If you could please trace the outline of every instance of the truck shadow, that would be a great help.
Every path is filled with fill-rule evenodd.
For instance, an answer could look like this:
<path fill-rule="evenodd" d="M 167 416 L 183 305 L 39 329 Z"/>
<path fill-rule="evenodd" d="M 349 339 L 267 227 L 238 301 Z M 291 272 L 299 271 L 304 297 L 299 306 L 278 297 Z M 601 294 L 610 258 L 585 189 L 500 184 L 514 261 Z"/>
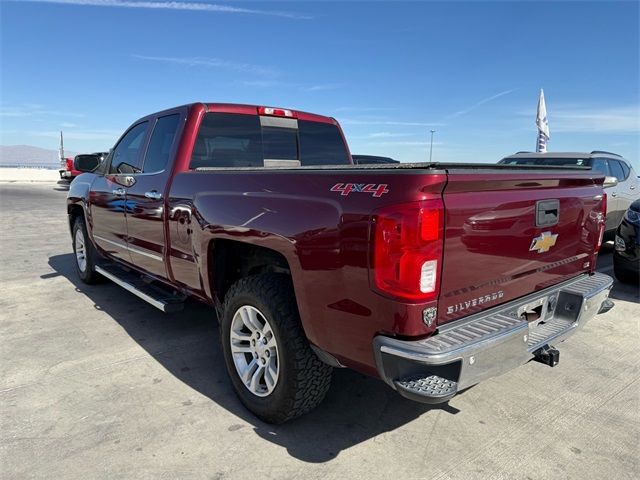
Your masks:
<path fill-rule="evenodd" d="M 59 180 L 53 188 L 53 190 L 60 191 L 69 191 L 70 187 L 70 182 L 63 180 Z"/>
<path fill-rule="evenodd" d="M 381 381 L 344 369 L 335 369 L 330 391 L 322 404 L 315 410 L 303 417 L 282 425 L 274 426 L 262 422 L 248 412 L 238 400 L 227 376 L 219 343 L 218 327 L 214 311 L 208 307 L 195 302 L 188 303 L 184 311 L 172 315 L 164 314 L 108 281 L 98 285 L 86 285 L 77 278 L 72 253 L 49 257 L 49 264 L 57 274 L 66 277 L 74 286 L 76 291 L 90 298 L 97 310 L 103 311 L 120 324 L 129 335 L 169 372 L 181 381 L 251 425 L 257 435 L 266 440 L 285 448 L 290 455 L 302 461 L 316 463 L 331 461 L 342 451 L 369 439 L 393 430 L 435 409 L 455 415 L 459 411 L 450 405 L 432 406 L 412 402 L 401 397 Z M 245 427 L 241 424 L 230 424 L 227 430 L 232 431 Z M 186 397 L 182 405 L 188 408 L 191 403 Z"/>

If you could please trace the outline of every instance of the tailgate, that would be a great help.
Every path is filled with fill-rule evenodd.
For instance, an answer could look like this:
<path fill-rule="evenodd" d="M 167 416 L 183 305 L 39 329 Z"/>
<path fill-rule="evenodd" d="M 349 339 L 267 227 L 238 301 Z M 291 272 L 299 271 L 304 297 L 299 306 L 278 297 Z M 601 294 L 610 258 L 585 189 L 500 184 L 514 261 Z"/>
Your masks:
<path fill-rule="evenodd" d="M 445 216 L 445 236 L 438 320 L 440 324 L 489 308 L 563 281 L 580 273 L 593 270 L 596 258 L 595 250 L 600 234 L 601 212 L 605 205 L 600 178 L 589 173 L 560 171 L 539 173 L 526 171 L 487 171 L 476 173 L 450 171 L 447 185 L 444 191 Z"/>

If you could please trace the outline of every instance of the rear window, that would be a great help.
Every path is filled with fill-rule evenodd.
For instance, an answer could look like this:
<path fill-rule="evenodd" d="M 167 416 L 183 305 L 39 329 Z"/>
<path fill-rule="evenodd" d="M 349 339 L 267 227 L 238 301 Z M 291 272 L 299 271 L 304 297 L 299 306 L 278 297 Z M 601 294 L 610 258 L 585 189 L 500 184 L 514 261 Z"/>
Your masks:
<path fill-rule="evenodd" d="M 259 119 L 257 115 L 207 113 L 201 124 L 192 155 L 191 168 L 210 167 L 255 167 L 263 165 L 262 148 L 262 142 Z"/>
<path fill-rule="evenodd" d="M 274 122 L 262 126 L 258 115 L 215 113 L 207 113 L 202 122 L 193 150 L 190 168 L 213 167 L 261 167 L 265 165 L 264 160 L 276 160 L 299 161 L 302 166 L 349 164 L 347 150 L 337 125 L 308 121 L 292 121 L 290 129 L 286 124 L 274 126 Z"/>
<path fill-rule="evenodd" d="M 345 144 L 339 130 L 336 125 L 331 124 L 306 121 L 298 121 L 299 129 L 301 153 L 301 165 L 336 165 L 349 163 Z"/>
<path fill-rule="evenodd" d="M 298 160 L 298 145 L 297 130 L 290 128 L 262 127 L 263 149 L 265 159 Z"/>
<path fill-rule="evenodd" d="M 509 158 L 501 161 L 502 164 L 515 165 L 536 165 L 559 166 L 588 166 L 588 159 L 582 158 Z"/>

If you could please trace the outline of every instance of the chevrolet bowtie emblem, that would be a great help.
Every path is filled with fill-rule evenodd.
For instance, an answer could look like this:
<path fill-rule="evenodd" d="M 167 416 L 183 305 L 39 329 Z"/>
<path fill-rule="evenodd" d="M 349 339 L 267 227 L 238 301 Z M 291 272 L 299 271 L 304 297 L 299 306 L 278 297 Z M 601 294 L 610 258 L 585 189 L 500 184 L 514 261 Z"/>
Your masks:
<path fill-rule="evenodd" d="M 536 251 L 540 253 L 548 252 L 556 243 L 557 238 L 559 234 L 551 234 L 551 232 L 544 232 L 537 237 L 535 237 L 532 241 L 529 251 Z"/>

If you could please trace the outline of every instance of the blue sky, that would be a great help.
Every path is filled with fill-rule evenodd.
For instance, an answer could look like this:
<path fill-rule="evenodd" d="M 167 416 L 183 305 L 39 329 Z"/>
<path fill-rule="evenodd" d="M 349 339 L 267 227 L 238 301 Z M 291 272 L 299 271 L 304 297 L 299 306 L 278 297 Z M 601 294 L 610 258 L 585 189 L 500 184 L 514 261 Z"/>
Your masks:
<path fill-rule="evenodd" d="M 386 155 L 405 161 L 427 160 L 430 128 L 435 130 L 434 161 L 493 162 L 514 151 L 535 149 L 535 111 L 539 89 L 544 87 L 551 134 L 549 151 L 605 149 L 621 153 L 638 165 L 640 149 L 639 90 L 639 2 L 626 2 L 248 2 L 79 0 L 1 1 L 2 53 L 1 109 L 2 145 L 25 144 L 56 149 L 58 130 L 64 130 L 66 148 L 77 152 L 109 149 L 122 131 L 135 119 L 157 110 L 194 101 L 215 101 L 288 107 L 334 116 L 341 122 L 353 153 Z"/>

